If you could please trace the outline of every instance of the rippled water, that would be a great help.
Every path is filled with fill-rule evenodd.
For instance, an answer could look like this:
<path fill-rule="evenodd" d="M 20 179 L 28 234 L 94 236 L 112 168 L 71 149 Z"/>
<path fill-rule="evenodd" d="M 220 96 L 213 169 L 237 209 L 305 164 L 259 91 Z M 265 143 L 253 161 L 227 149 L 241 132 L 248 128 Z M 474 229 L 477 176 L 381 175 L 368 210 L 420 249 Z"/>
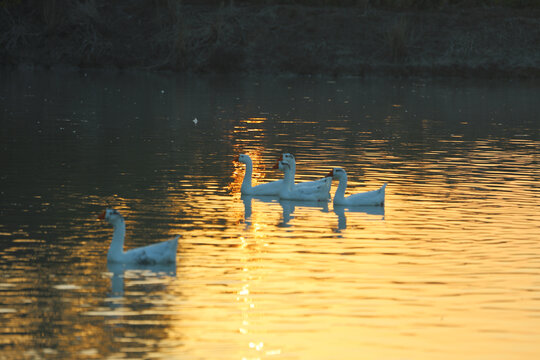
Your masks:
<path fill-rule="evenodd" d="M 134 73 L 26 73 L 2 71 L 0 86 L 1 161 L 0 202 L 0 358 L 314 359 L 537 359 L 540 355 L 540 287 L 539 142 L 540 84 L 523 81 L 403 80 L 364 79 L 183 77 Z M 241 152 L 251 154 L 257 183 L 278 179 L 282 175 L 271 167 L 284 151 L 296 154 L 298 181 L 323 177 L 333 166 L 345 167 L 349 176 L 349 193 L 373 190 L 388 181 L 385 207 L 341 208 L 329 203 L 305 203 L 239 196 L 244 167 L 232 160 Z M 128 268 L 107 266 L 106 255 L 113 230 L 96 219 L 107 205 L 117 208 L 126 216 L 128 249 L 181 234 L 177 262 L 174 266 Z"/>

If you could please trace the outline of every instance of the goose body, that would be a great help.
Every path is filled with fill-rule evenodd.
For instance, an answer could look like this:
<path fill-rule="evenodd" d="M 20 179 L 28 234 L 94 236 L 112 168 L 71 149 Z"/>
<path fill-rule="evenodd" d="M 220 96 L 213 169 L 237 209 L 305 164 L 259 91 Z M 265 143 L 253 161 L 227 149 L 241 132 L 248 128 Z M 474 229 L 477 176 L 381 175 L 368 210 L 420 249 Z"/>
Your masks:
<path fill-rule="evenodd" d="M 131 249 L 124 252 L 125 225 L 125 221 L 118 211 L 111 209 L 106 209 L 98 218 L 101 220 L 105 220 L 111 224 L 114 228 L 112 240 L 108 251 L 107 258 L 108 263 L 137 264 L 148 265 L 174 263 L 176 260 L 176 255 L 179 235 L 170 240 L 156 243 L 147 246 Z"/>
<path fill-rule="evenodd" d="M 290 164 L 284 160 L 280 160 L 277 165 L 280 170 L 284 172 L 284 184 L 279 194 L 280 199 L 291 200 L 320 201 L 327 201 L 329 198 L 329 184 L 331 184 L 331 178 L 328 178 L 328 183 L 326 181 L 322 181 L 307 185 L 294 185 L 294 176 Z"/>
<path fill-rule="evenodd" d="M 327 175 L 339 181 L 338 187 L 334 195 L 333 201 L 334 205 L 353 206 L 383 206 L 385 202 L 385 189 L 388 183 L 385 183 L 377 190 L 353 194 L 345 197 L 345 191 L 347 187 L 347 175 L 345 170 L 341 168 L 335 168 Z"/>
<path fill-rule="evenodd" d="M 283 183 L 283 179 L 262 184 L 256 186 L 252 186 L 252 182 L 253 164 L 251 158 L 245 154 L 241 154 L 237 157 L 237 161 L 246 164 L 246 169 L 243 181 L 241 187 L 241 194 L 245 195 L 274 196 L 278 195 L 282 187 Z"/>

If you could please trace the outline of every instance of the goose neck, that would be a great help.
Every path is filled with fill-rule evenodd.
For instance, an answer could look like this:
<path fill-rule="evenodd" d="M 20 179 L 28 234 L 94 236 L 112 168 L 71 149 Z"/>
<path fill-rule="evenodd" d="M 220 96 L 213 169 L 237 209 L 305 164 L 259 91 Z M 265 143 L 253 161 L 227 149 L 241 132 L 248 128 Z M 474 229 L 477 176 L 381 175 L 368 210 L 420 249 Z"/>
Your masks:
<path fill-rule="evenodd" d="M 108 256 L 109 259 L 114 259 L 121 255 L 123 252 L 125 233 L 125 223 L 123 219 L 120 219 L 113 224 L 114 228 L 112 241 L 109 249 Z"/>
<path fill-rule="evenodd" d="M 252 180 L 253 166 L 251 162 L 247 162 L 245 163 L 246 167 L 244 178 L 242 183 L 241 190 L 244 191 L 248 190 L 252 188 Z"/>
<path fill-rule="evenodd" d="M 284 184 L 286 189 L 292 190 L 292 188 L 294 185 L 294 175 L 289 167 L 285 167 L 284 172 Z"/>
<path fill-rule="evenodd" d="M 347 176 L 344 176 L 338 179 L 339 183 L 338 182 L 338 187 L 335 193 L 334 198 L 335 199 L 341 200 L 342 199 L 345 197 L 345 191 L 347 187 Z"/>

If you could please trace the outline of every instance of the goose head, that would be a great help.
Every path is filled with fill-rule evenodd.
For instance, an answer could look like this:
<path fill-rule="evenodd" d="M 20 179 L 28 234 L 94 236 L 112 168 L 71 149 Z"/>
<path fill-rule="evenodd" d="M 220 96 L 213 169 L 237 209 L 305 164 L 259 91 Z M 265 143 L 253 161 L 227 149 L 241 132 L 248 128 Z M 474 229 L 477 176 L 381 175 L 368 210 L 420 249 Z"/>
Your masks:
<path fill-rule="evenodd" d="M 282 171 L 282 172 L 286 172 L 290 171 L 290 164 L 289 164 L 283 160 L 278 160 L 274 166 L 273 167 L 274 169 L 278 169 Z"/>
<path fill-rule="evenodd" d="M 295 164 L 295 158 L 292 154 L 288 153 L 284 153 L 280 158 L 280 161 L 283 161 L 289 164 Z"/>
<path fill-rule="evenodd" d="M 98 217 L 99 220 L 105 220 L 111 224 L 115 224 L 123 221 L 123 217 L 122 216 L 117 210 L 108 208 L 106 210 L 101 213 Z"/>
<path fill-rule="evenodd" d="M 249 155 L 243 154 L 241 154 L 237 156 L 235 160 L 242 163 L 246 164 L 251 163 L 251 157 L 250 159 Z"/>
<path fill-rule="evenodd" d="M 325 176 L 327 177 L 331 177 L 338 180 L 345 179 L 347 178 L 347 175 L 344 169 L 337 167 L 335 168 L 334 168 Z"/>

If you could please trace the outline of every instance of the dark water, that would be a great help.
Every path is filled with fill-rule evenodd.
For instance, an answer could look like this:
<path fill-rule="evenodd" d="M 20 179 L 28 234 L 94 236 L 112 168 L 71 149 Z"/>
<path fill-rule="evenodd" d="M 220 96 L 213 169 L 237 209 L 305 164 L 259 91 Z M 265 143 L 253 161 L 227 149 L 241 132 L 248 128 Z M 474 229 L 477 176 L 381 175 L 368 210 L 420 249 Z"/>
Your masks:
<path fill-rule="evenodd" d="M 0 358 L 346 359 L 537 359 L 540 355 L 540 285 L 539 144 L 540 83 L 518 81 L 410 80 L 298 78 L 187 77 L 138 73 L 30 73 L 0 72 L 1 175 L 0 180 Z M 348 170 L 349 193 L 373 190 L 388 181 L 385 207 L 345 209 L 324 203 L 308 203 L 239 197 L 244 167 L 232 160 L 238 153 L 249 153 L 254 161 L 256 183 L 277 179 L 282 175 L 271 167 L 283 151 L 296 154 L 298 181 L 320 178 L 336 165 Z M 122 211 L 127 223 L 126 248 L 141 246 L 182 233 L 176 265 L 165 268 L 108 268 L 105 257 L 113 231 L 96 217 L 108 205 Z"/>

